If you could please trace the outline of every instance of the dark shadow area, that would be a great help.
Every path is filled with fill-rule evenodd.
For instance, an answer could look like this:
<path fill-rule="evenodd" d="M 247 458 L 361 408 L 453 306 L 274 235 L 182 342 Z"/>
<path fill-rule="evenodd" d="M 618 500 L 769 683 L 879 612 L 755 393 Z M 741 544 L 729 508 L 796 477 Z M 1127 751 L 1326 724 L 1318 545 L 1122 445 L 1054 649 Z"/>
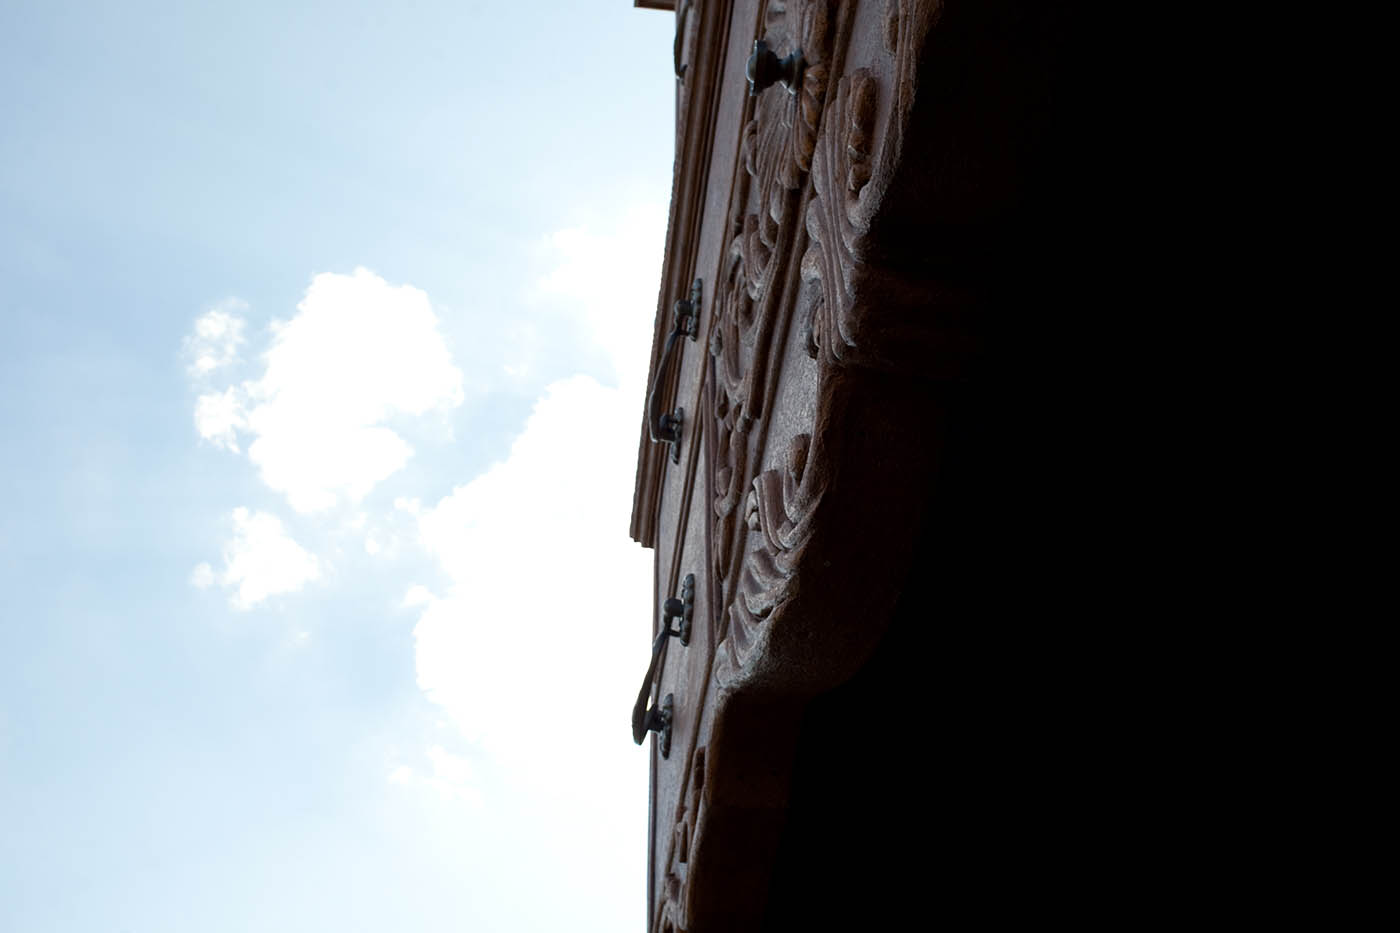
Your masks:
<path fill-rule="evenodd" d="M 1129 556 L 1107 530 L 1117 521 L 1112 460 L 1097 455 L 1116 428 L 1101 412 L 1115 406 L 1111 387 L 1092 381 L 1083 362 L 1101 347 L 1080 340 L 1113 305 L 1119 232 L 1103 222 L 1113 194 L 1100 176 L 1094 94 L 1069 16 L 1031 5 L 1006 3 L 949 8 L 919 81 L 948 92 L 923 96 L 910 155 L 929 167 L 926 182 L 910 174 L 910 212 L 890 211 L 887 233 L 903 252 L 901 264 L 978 289 L 984 350 L 966 380 L 928 389 L 951 415 L 899 607 L 876 654 L 854 678 L 809 704 L 798 743 L 788 813 L 772 880 L 764 930 L 882 930 L 969 917 L 975 923 L 1047 915 L 1046 902 L 1085 894 L 1106 853 L 1085 870 L 1078 816 L 1087 798 L 1112 810 L 1112 768 L 1100 768 L 1120 716 L 1091 685 L 1104 608 L 1116 584 L 1114 568 Z M 984 172 L 943 149 L 951 138 L 997 162 Z M 968 174 L 969 185 L 941 191 L 940 158 Z M 958 198 L 964 224 L 950 208 L 933 217 L 927 206 Z M 1104 401 L 1091 417 L 1083 403 L 1086 389 Z"/>

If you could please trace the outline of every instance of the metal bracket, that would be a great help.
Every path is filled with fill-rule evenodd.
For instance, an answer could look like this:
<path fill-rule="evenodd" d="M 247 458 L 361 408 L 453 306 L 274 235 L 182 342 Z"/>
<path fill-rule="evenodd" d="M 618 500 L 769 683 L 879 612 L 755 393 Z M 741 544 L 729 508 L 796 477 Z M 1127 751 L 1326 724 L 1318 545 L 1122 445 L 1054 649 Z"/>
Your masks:
<path fill-rule="evenodd" d="M 648 732 L 657 732 L 659 737 L 659 750 L 663 758 L 668 758 L 671 746 L 673 711 L 673 694 L 667 694 L 663 700 L 660 707 L 652 707 L 647 710 L 643 722 L 643 736 Z"/>
<path fill-rule="evenodd" d="M 676 319 L 678 328 L 682 326 L 687 337 L 693 341 L 697 338 L 699 319 L 703 290 L 703 282 L 698 277 L 692 284 L 689 299 L 678 299 L 673 306 L 673 313 Z"/>
<path fill-rule="evenodd" d="M 657 411 L 662 384 L 666 379 L 674 350 L 681 337 L 694 341 L 698 335 L 703 282 L 697 278 L 693 283 L 689 299 L 678 299 L 673 306 L 674 322 L 666 342 L 661 361 L 649 394 L 647 406 L 649 435 L 652 442 L 665 442 L 672 445 L 672 461 L 678 463 L 680 455 L 680 443 L 684 421 L 684 410 L 679 406 L 669 413 L 663 414 Z"/>
<path fill-rule="evenodd" d="M 669 637 L 678 637 L 683 646 L 688 646 L 691 632 L 694 603 L 695 577 L 692 572 L 683 580 L 680 598 L 670 597 L 662 604 L 663 617 L 661 629 L 653 643 L 652 658 L 632 712 L 632 730 L 634 742 L 641 745 L 648 731 L 660 732 L 662 758 L 668 757 L 670 748 L 670 728 L 673 705 L 673 695 L 668 693 L 659 708 L 648 704 L 654 683 L 659 674 L 658 667 L 662 648 Z M 673 619 L 680 619 L 679 627 L 674 628 L 670 625 Z"/>
<path fill-rule="evenodd" d="M 670 597 L 663 604 L 663 626 L 668 629 L 668 635 L 677 635 L 682 646 L 688 646 L 690 639 L 694 601 L 695 578 L 693 572 L 684 578 L 680 598 Z M 670 621 L 678 617 L 681 621 L 678 629 L 670 630 Z"/>
<path fill-rule="evenodd" d="M 792 95 L 797 93 L 801 76 L 806 64 L 801 49 L 794 49 L 787 57 L 780 59 L 770 48 L 765 40 L 757 39 L 746 67 L 746 75 L 750 88 L 750 96 L 756 96 L 775 83 L 781 82 Z"/>

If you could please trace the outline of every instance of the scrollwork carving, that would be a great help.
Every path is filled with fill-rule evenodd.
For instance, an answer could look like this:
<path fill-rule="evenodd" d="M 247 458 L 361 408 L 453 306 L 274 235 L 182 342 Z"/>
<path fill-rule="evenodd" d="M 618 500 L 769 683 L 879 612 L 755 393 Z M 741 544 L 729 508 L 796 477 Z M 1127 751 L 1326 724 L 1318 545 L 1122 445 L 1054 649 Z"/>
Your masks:
<path fill-rule="evenodd" d="M 712 544 L 713 571 L 724 589 L 722 605 L 735 602 L 747 535 L 739 510 L 750 487 L 755 451 L 751 447 L 762 442 L 762 433 L 750 430 L 765 417 L 764 407 L 772 390 L 769 362 L 775 335 L 784 331 L 786 318 L 780 321 L 781 285 L 798 237 L 802 191 L 818 145 L 830 75 L 837 17 L 835 0 L 770 0 L 763 11 L 763 37 L 777 54 L 786 55 L 800 48 L 805 66 L 791 94 L 777 85 L 757 95 L 741 138 L 742 170 L 738 172 L 730 206 L 731 239 L 717 293 L 711 342 L 712 364 L 710 415 L 715 455 L 712 479 L 714 510 Z"/>
<path fill-rule="evenodd" d="M 745 357 L 752 354 L 754 307 L 745 282 L 741 240 L 736 237 L 729 250 L 725 277 L 721 285 L 711 338 L 712 373 L 710 406 L 716 455 L 713 480 L 715 532 L 713 536 L 713 571 L 721 581 L 730 576 L 735 530 L 735 514 L 741 497 L 747 463 L 748 437 L 754 418 L 750 403 L 753 387 L 753 367 L 745 365 Z"/>
<path fill-rule="evenodd" d="M 801 49 L 805 63 L 802 78 L 792 94 L 773 89 L 758 96 L 752 116 L 743 129 L 741 151 L 746 174 L 740 203 L 748 199 L 748 185 L 756 186 L 756 210 L 743 216 L 743 250 L 750 298 L 761 301 L 773 281 L 776 268 L 772 257 L 781 244 L 780 233 L 788 221 L 794 198 L 810 168 L 820 125 L 829 77 L 829 59 L 832 42 L 832 3 L 828 0 L 771 0 L 765 11 L 765 32 L 770 45 L 781 54 Z"/>
<path fill-rule="evenodd" d="M 870 149 L 876 110 L 876 81 L 865 68 L 841 78 L 828 115 L 828 130 L 820 141 L 814 158 L 813 185 L 816 193 L 807 210 L 807 229 L 812 242 L 802 260 L 803 280 L 820 284 L 811 293 L 812 306 L 808 311 L 808 353 L 815 358 L 821 353 L 830 361 L 842 361 L 856 346 L 852 309 L 856 280 L 864 271 L 863 243 L 874 208 L 873 199 L 866 196 L 872 174 Z"/>
<path fill-rule="evenodd" d="M 706 759 L 706 747 L 697 747 L 690 760 L 686 792 L 677 810 L 670 841 L 667 859 L 668 868 L 663 885 L 663 894 L 658 912 L 656 928 L 683 933 L 689 925 L 686 906 L 688 870 L 697 825 L 703 805 Z"/>
<path fill-rule="evenodd" d="M 776 299 L 769 290 L 783 264 L 782 248 L 797 241 L 786 224 L 805 170 L 810 172 L 813 192 L 804 220 L 810 243 L 800 264 L 809 354 L 820 362 L 822 383 L 833 377 L 830 368 L 855 364 L 883 366 L 899 356 L 886 351 L 926 325 L 882 312 L 894 288 L 908 286 L 872 260 L 871 229 L 896 171 L 916 89 L 918 57 L 941 5 L 917 0 L 891 0 L 884 21 L 885 44 L 894 58 L 887 90 L 871 67 L 846 73 L 828 93 L 826 71 L 810 67 L 797 94 L 767 93 L 774 103 L 759 103 L 744 136 L 745 169 L 757 192 L 744 201 L 758 208 L 745 214 L 730 255 L 738 271 L 731 282 L 746 289 L 750 303 L 738 305 L 727 329 L 717 335 L 717 370 L 730 374 L 717 382 L 715 417 L 734 426 L 727 438 L 719 431 L 723 456 L 717 460 L 715 557 L 727 580 L 715 678 L 722 683 L 744 671 L 769 619 L 796 593 L 796 569 L 811 538 L 831 469 L 820 438 L 801 433 L 791 439 L 781 467 L 745 478 L 742 464 L 761 455 L 736 445 L 739 426 L 763 418 L 762 403 L 774 373 L 752 373 L 766 363 Z M 770 35 L 786 24 L 792 31 L 773 46 L 778 54 L 789 52 L 796 42 L 812 42 L 816 61 L 827 61 L 834 17 L 828 4 L 773 4 L 767 10 Z M 740 487 L 745 495 L 742 522 L 735 512 Z M 734 410 L 742 397 L 743 418 Z M 740 313 L 756 316 L 752 325 Z"/>
<path fill-rule="evenodd" d="M 792 595 L 797 564 L 811 536 L 816 516 L 825 491 L 827 477 L 819 469 L 808 469 L 812 452 L 812 435 L 803 433 L 794 436 L 789 442 L 782 468 L 765 471 L 754 478 L 745 505 L 745 525 L 752 534 L 736 596 L 729 608 L 728 634 L 721 645 L 715 677 L 722 683 L 744 668 L 765 622 L 778 607 Z"/>
<path fill-rule="evenodd" d="M 806 226 L 811 242 L 800 267 L 807 286 L 804 313 L 807 320 L 809 356 L 833 363 L 888 366 L 900 343 L 921 340 L 921 321 L 895 320 L 893 306 L 936 302 L 939 296 L 931 292 L 908 293 L 902 303 L 891 292 L 897 280 L 871 262 L 869 237 L 872 221 L 881 208 L 898 165 L 916 93 L 919 52 L 941 9 L 941 4 L 924 0 L 889 0 L 884 21 L 884 44 L 893 57 L 883 134 L 877 139 L 876 125 L 882 91 L 870 69 L 859 69 L 841 78 L 829 104 L 813 158 L 811 175 L 815 194 L 807 207 Z"/>

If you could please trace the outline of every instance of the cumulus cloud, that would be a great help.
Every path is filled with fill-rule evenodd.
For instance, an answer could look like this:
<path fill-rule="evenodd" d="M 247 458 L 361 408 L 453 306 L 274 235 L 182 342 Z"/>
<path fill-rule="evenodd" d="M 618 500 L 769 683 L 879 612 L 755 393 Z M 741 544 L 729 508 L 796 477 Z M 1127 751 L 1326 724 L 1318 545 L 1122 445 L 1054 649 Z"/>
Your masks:
<path fill-rule="evenodd" d="M 532 298 L 562 306 L 603 349 L 620 377 L 646 365 L 650 351 L 666 219 L 666 205 L 649 203 L 631 206 L 611 224 L 578 226 L 555 231 L 543 239 L 543 252 L 550 269 L 533 285 Z"/>
<path fill-rule="evenodd" d="M 237 299 L 228 299 L 204 313 L 197 319 L 192 333 L 186 338 L 183 349 L 190 375 L 199 378 L 205 377 L 237 360 L 239 347 L 246 341 L 243 335 L 245 324 L 242 314 L 247 308 L 247 304 Z"/>
<path fill-rule="evenodd" d="M 190 578 L 192 585 L 203 589 L 217 583 L 231 590 L 230 603 L 235 609 L 248 610 L 272 596 L 296 591 L 321 575 L 320 561 L 290 538 L 277 516 L 240 507 L 233 510 L 231 516 L 233 535 L 223 550 L 224 569 L 217 574 L 207 562 L 195 567 Z"/>
<path fill-rule="evenodd" d="M 479 802 L 480 796 L 473 784 L 473 772 L 468 760 L 447 750 L 443 746 L 435 744 L 427 748 L 428 768 L 421 772 L 408 765 L 400 764 L 392 768 L 386 778 L 390 784 L 408 786 L 419 786 L 431 789 L 446 799 L 474 803 Z"/>
<path fill-rule="evenodd" d="M 401 604 L 402 608 L 412 608 L 430 603 L 433 599 L 431 591 L 426 587 L 420 584 L 415 584 L 410 587 L 405 594 Z"/>
<path fill-rule="evenodd" d="M 197 588 L 202 589 L 208 588 L 216 582 L 216 576 L 210 564 L 206 562 L 202 562 L 193 569 L 190 578 L 190 583 Z"/>
<path fill-rule="evenodd" d="M 225 391 L 202 394 L 196 401 L 195 414 L 196 427 L 201 437 L 218 446 L 235 452 L 239 451 L 238 432 L 247 429 L 246 413 L 238 390 L 231 388 Z"/>
<path fill-rule="evenodd" d="M 418 489 L 396 499 L 389 515 L 349 513 L 345 526 L 363 537 L 366 552 L 390 553 L 404 527 L 440 569 L 439 583 L 407 587 L 401 609 L 413 615 L 416 674 L 419 687 L 498 773 L 548 796 L 586 802 L 588 813 L 633 812 L 648 759 L 629 742 L 624 722 L 647 659 L 652 556 L 626 536 L 665 217 L 662 206 L 627 211 L 619 223 L 562 230 L 541 241 L 551 268 L 526 290 L 532 301 L 562 310 L 604 350 L 617 378 L 614 386 L 582 374 L 548 385 L 504 458 L 446 495 Z M 413 451 L 396 432 L 397 418 L 452 408 L 463 401 L 462 377 L 444 344 L 426 294 L 359 269 L 352 275 L 317 275 L 290 321 L 274 326 L 260 377 L 233 386 L 205 386 L 195 411 L 198 431 L 210 443 L 245 452 L 267 482 L 301 512 L 318 512 L 343 499 L 356 500 L 404 464 Z M 239 609 L 299 588 L 323 574 L 322 564 L 290 538 L 275 516 L 239 509 L 221 572 L 205 564 L 190 577 L 197 586 L 228 586 Z M 435 788 L 447 797 L 475 795 L 468 760 L 434 744 L 407 763 L 394 761 L 386 773 L 391 783 Z M 552 312 L 525 319 L 536 327 Z"/>
<path fill-rule="evenodd" d="M 650 555 L 627 538 L 640 399 L 581 375 L 549 386 L 505 460 L 417 515 L 422 540 L 452 582 L 440 599 L 416 589 L 406 601 L 424 605 L 414 632 L 418 683 L 467 736 L 528 781 L 549 792 L 598 797 L 635 795 L 636 787 L 617 788 L 609 774 L 628 773 L 644 761 L 626 741 L 600 747 L 597 736 L 625 719 L 647 651 Z M 583 762 L 610 787 L 578 774 L 560 781 L 561 763 Z"/>
<path fill-rule="evenodd" d="M 548 385 L 504 460 L 431 505 L 410 498 L 395 502 L 396 509 L 416 520 L 421 545 L 436 558 L 448 581 L 438 594 L 416 585 L 403 601 L 420 612 L 414 631 L 418 685 L 464 734 L 537 794 L 583 800 L 601 812 L 628 813 L 644 781 L 646 758 L 631 744 L 624 725 L 648 654 L 652 555 L 628 538 L 636 450 L 655 307 L 666 211 L 655 204 L 627 211 L 619 223 L 558 231 L 543 242 L 552 267 L 529 290 L 535 301 L 561 302 L 607 353 L 618 381 L 612 387 L 583 374 Z"/>
<path fill-rule="evenodd" d="M 284 494 L 293 508 L 302 513 L 327 509 L 344 498 L 355 502 L 408 461 L 413 448 L 387 423 L 397 417 L 453 408 L 463 401 L 462 376 L 452 359 L 426 293 L 409 285 L 394 286 L 362 267 L 350 275 L 328 273 L 315 276 L 291 320 L 274 323 L 262 377 L 198 397 L 195 419 L 201 437 L 237 452 L 241 435 L 250 437 L 247 453 L 268 486 Z M 196 322 L 195 342 L 208 315 Z"/>

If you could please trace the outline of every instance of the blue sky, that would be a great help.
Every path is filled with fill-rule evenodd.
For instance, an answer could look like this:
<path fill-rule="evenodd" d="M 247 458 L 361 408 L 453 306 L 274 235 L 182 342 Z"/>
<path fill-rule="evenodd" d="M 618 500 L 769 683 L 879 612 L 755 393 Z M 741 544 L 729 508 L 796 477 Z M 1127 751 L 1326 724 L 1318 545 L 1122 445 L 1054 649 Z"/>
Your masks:
<path fill-rule="evenodd" d="M 0 516 L 0 929 L 3 933 L 628 930 L 645 925 L 646 753 L 631 744 L 626 719 L 649 649 L 650 557 L 626 533 L 673 154 L 672 17 L 621 1 L 590 3 L 10 3 L 0 8 L 0 424 L 0 481 L 9 492 Z"/>

